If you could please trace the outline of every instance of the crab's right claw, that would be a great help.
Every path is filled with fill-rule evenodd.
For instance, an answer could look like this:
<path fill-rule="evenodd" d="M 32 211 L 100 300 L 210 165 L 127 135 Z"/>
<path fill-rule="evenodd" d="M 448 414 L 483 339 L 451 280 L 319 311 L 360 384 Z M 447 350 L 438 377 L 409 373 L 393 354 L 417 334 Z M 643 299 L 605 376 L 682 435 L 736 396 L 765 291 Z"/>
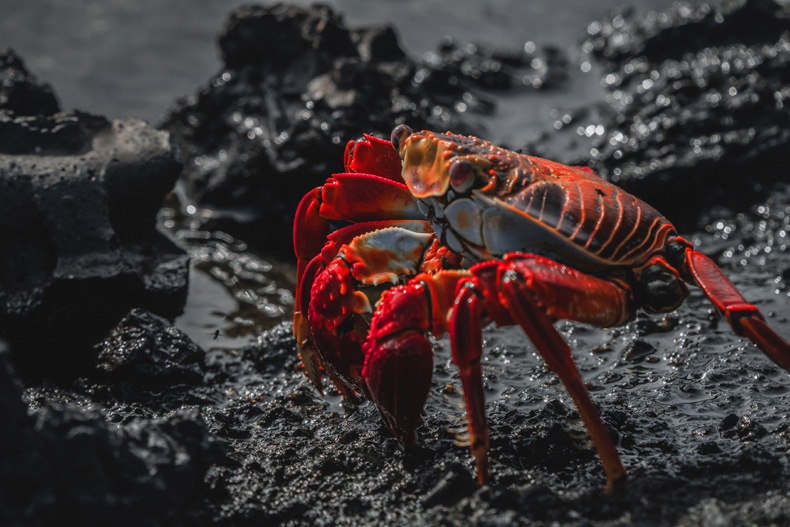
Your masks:
<path fill-rule="evenodd" d="M 413 446 L 417 440 L 416 429 L 423 421 L 422 411 L 429 393 L 433 371 L 433 350 L 427 335 L 429 316 L 425 291 L 410 285 L 397 287 L 384 295 L 372 323 L 369 338 L 364 344 L 365 364 L 362 373 L 371 398 L 377 407 L 382 418 L 395 438 L 405 446 Z"/>
<path fill-rule="evenodd" d="M 747 302 L 720 268 L 708 257 L 687 247 L 686 252 L 686 262 L 694 279 L 714 304 L 719 312 L 724 316 L 736 334 L 747 337 L 774 361 L 790 372 L 790 344 L 772 330 L 765 322 L 763 316 L 757 308 Z"/>

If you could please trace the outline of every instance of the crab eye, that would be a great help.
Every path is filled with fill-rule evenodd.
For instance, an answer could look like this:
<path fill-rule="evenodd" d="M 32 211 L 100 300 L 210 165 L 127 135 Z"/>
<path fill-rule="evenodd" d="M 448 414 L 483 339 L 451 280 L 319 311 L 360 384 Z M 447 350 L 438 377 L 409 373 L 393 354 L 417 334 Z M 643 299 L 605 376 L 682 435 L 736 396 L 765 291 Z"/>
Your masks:
<path fill-rule="evenodd" d="M 394 128 L 391 134 L 391 141 L 396 151 L 400 154 L 400 147 L 403 140 L 407 137 L 413 133 L 412 129 L 405 124 L 401 124 Z"/>
<path fill-rule="evenodd" d="M 474 180 L 473 173 L 473 168 L 470 162 L 464 159 L 460 159 L 453 162 L 449 170 L 450 182 L 451 186 L 456 192 L 461 193 L 466 192 L 472 185 Z"/>

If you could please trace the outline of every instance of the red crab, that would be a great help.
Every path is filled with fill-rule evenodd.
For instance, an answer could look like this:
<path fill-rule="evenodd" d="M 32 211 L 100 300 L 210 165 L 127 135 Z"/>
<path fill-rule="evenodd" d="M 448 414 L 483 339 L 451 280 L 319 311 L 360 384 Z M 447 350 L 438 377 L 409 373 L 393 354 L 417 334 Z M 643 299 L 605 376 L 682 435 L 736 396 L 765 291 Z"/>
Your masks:
<path fill-rule="evenodd" d="M 738 335 L 746 336 L 782 367 L 790 370 L 790 345 L 768 327 L 758 309 L 747 302 L 713 261 L 693 248 L 657 210 L 604 180 L 587 167 L 573 167 L 508 151 L 473 137 L 412 130 L 402 124 L 393 131 L 390 143 L 370 136 L 347 145 L 345 156 L 346 173 L 333 175 L 325 185 L 307 194 L 298 208 L 293 232 L 299 279 L 294 327 L 306 373 L 320 392 L 322 368 L 350 402 L 360 393 L 372 399 L 393 435 L 405 446 L 414 445 L 433 371 L 432 349 L 428 334 L 438 337 L 449 331 L 453 359 L 459 368 L 466 406 L 471 449 L 481 484 L 489 479 L 488 439 L 481 368 L 481 326 L 491 321 L 499 325 L 520 325 L 549 366 L 560 378 L 575 403 L 604 465 L 608 492 L 622 486 L 628 476 L 573 361 L 570 349 L 552 323 L 561 318 L 603 327 L 620 326 L 633 318 L 637 308 L 653 314 L 674 311 L 688 295 L 685 282 L 700 286 Z M 380 298 L 371 319 L 371 299 Z M 334 231 L 335 222 L 352 223 Z"/>

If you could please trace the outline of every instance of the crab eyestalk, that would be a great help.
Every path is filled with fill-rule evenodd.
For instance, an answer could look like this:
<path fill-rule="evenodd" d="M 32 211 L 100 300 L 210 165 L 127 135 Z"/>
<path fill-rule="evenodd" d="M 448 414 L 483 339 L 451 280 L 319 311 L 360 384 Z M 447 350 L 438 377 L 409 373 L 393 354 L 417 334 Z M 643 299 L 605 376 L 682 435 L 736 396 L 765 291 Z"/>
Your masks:
<path fill-rule="evenodd" d="M 412 129 L 406 125 L 402 124 L 394 128 L 391 134 L 391 141 L 392 145 L 399 156 L 402 160 L 402 146 L 405 139 L 413 133 Z"/>

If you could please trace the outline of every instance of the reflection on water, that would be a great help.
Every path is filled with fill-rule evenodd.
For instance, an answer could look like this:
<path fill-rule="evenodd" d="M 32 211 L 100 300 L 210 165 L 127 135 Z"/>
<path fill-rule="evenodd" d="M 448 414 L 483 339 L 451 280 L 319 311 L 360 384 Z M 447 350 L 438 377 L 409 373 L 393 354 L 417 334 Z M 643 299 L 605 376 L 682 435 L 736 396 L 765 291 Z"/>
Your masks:
<path fill-rule="evenodd" d="M 261 332 L 293 317 L 296 266 L 271 257 L 263 258 L 249 251 L 245 243 L 224 232 L 208 229 L 209 214 L 193 206 L 182 207 L 175 194 L 171 194 L 158 214 L 158 228 L 189 253 L 191 259 L 190 288 L 184 314 L 176 320 L 176 325 L 205 349 L 218 348 L 239 348 L 254 341 Z"/>

